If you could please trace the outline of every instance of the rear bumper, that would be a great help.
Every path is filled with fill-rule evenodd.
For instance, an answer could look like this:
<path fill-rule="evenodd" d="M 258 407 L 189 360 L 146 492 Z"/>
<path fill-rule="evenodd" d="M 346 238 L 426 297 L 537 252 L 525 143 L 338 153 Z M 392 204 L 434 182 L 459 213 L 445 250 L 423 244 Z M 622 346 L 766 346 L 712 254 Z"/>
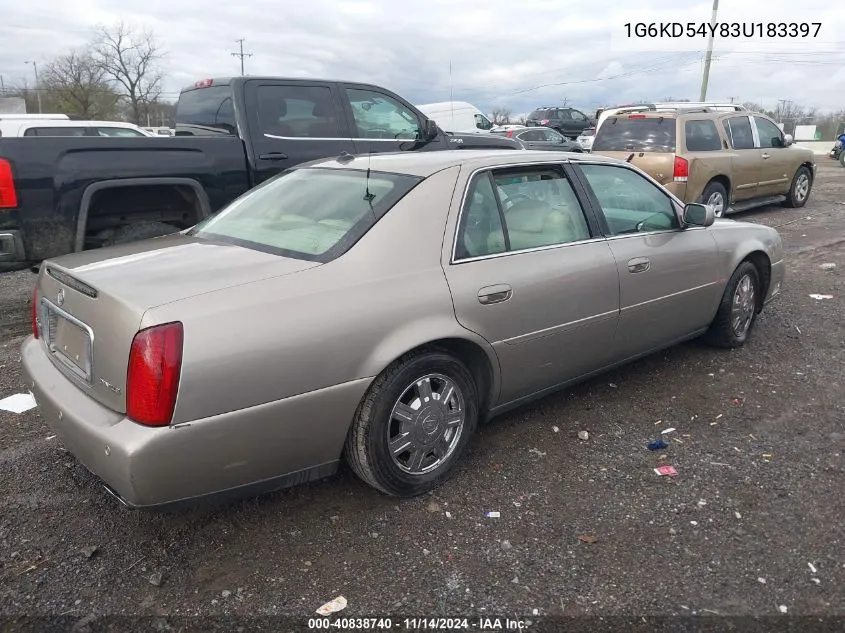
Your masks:
<path fill-rule="evenodd" d="M 686 199 L 687 187 L 687 182 L 669 182 L 663 186 L 671 193 L 684 202 L 692 202 Z"/>
<path fill-rule="evenodd" d="M 767 295 L 764 301 L 764 305 L 769 303 L 781 294 L 783 285 L 785 278 L 785 260 L 780 261 L 772 264 L 771 269 L 771 277 L 768 290 Z"/>
<path fill-rule="evenodd" d="M 179 425 L 153 428 L 140 425 L 101 405 L 55 368 L 45 352 L 41 341 L 30 336 L 24 341 L 21 351 L 23 370 L 42 417 L 64 444 L 86 468 L 101 479 L 112 493 L 129 507 L 167 506 L 206 497 L 228 495 L 237 497 L 277 489 L 331 475 L 336 468 L 347 432 L 357 406 L 371 380 L 363 379 L 270 403 Z"/>

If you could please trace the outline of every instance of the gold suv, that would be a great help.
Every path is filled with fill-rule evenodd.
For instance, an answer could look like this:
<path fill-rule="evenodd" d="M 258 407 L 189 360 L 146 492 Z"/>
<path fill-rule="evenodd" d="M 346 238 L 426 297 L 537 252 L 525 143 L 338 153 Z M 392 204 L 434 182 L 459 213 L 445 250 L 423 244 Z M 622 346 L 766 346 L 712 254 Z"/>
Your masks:
<path fill-rule="evenodd" d="M 803 207 L 809 198 L 816 168 L 813 151 L 793 145 L 792 137 L 783 133 L 774 121 L 762 114 L 747 111 L 720 112 L 699 108 L 620 112 L 600 124 L 593 142 L 592 153 L 624 159 L 642 169 L 684 202 L 701 202 L 714 206 L 717 216 L 771 203 L 780 203 L 788 207 Z"/>

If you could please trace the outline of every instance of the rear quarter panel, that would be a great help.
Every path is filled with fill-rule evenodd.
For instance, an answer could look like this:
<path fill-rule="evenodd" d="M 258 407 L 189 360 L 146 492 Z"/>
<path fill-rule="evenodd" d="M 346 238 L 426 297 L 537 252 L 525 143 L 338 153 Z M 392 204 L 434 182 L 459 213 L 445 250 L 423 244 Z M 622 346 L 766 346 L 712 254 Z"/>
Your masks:
<path fill-rule="evenodd" d="M 708 183 L 715 178 L 720 176 L 726 178 L 730 184 L 727 188 L 727 193 L 730 198 L 734 181 L 732 177 L 734 158 L 734 152 L 723 150 L 711 152 L 689 152 L 682 155 L 690 162 L 689 168 L 690 172 L 683 201 L 689 203 L 698 202 Z"/>
<path fill-rule="evenodd" d="M 772 265 L 783 260 L 783 249 L 781 236 L 775 229 L 755 224 L 735 221 L 728 219 L 718 219 L 710 229 L 716 241 L 720 254 L 720 278 L 726 283 L 740 263 L 748 257 L 752 252 L 761 252 L 765 254 Z"/>

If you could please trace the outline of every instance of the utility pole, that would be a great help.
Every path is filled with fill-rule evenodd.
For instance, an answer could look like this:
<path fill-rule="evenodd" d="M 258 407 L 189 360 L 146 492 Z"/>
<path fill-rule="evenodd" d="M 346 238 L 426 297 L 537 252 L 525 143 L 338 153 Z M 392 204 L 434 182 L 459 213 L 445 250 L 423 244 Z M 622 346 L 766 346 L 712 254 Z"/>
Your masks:
<path fill-rule="evenodd" d="M 32 64 L 34 69 L 35 79 L 36 84 L 35 87 L 37 98 L 38 108 L 39 114 L 42 113 L 42 106 L 41 93 L 38 75 L 37 67 L 37 63 L 34 61 L 26 61 L 25 64 Z"/>
<path fill-rule="evenodd" d="M 713 33 L 715 29 L 716 19 L 718 7 L 718 0 L 713 0 L 713 5 L 712 9 L 710 34 L 708 38 L 708 45 L 706 54 L 699 101 L 704 102 L 706 98 L 713 47 Z"/>
<path fill-rule="evenodd" d="M 738 97 L 731 96 L 730 98 L 730 102 L 733 104 Z"/>
<path fill-rule="evenodd" d="M 778 99 L 778 103 L 776 117 L 778 122 L 782 122 L 783 115 L 786 111 L 786 107 L 790 100 L 784 99 Z"/>
<path fill-rule="evenodd" d="M 244 53 L 243 46 L 245 39 L 241 38 L 242 39 L 235 40 L 239 45 L 239 52 L 234 52 L 230 55 L 240 58 L 241 76 L 245 75 L 244 74 L 244 57 L 252 57 L 252 53 Z"/>

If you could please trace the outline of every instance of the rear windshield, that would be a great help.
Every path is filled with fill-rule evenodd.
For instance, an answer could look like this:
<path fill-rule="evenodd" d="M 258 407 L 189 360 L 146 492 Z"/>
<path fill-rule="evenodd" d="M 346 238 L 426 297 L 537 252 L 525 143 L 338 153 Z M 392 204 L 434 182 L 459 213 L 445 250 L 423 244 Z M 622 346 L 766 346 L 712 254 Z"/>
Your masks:
<path fill-rule="evenodd" d="M 177 104 L 176 117 L 176 132 L 180 135 L 233 135 L 237 133 L 231 88 L 225 85 L 213 87 L 195 89 L 181 93 Z"/>
<path fill-rule="evenodd" d="M 552 118 L 553 111 L 546 109 L 542 109 L 540 110 L 535 110 L 530 113 L 528 117 L 530 119 L 547 119 Z"/>
<path fill-rule="evenodd" d="M 599 127 L 594 139 L 592 151 L 641 151 L 674 153 L 676 143 L 676 120 L 672 118 L 656 117 L 631 118 L 625 117 L 610 117 Z"/>
<path fill-rule="evenodd" d="M 392 207 L 423 178 L 413 176 L 363 170 L 304 168 L 286 172 L 243 195 L 217 214 L 197 225 L 188 235 L 228 242 L 284 256 L 322 262 L 330 261 L 347 251 Z"/>

